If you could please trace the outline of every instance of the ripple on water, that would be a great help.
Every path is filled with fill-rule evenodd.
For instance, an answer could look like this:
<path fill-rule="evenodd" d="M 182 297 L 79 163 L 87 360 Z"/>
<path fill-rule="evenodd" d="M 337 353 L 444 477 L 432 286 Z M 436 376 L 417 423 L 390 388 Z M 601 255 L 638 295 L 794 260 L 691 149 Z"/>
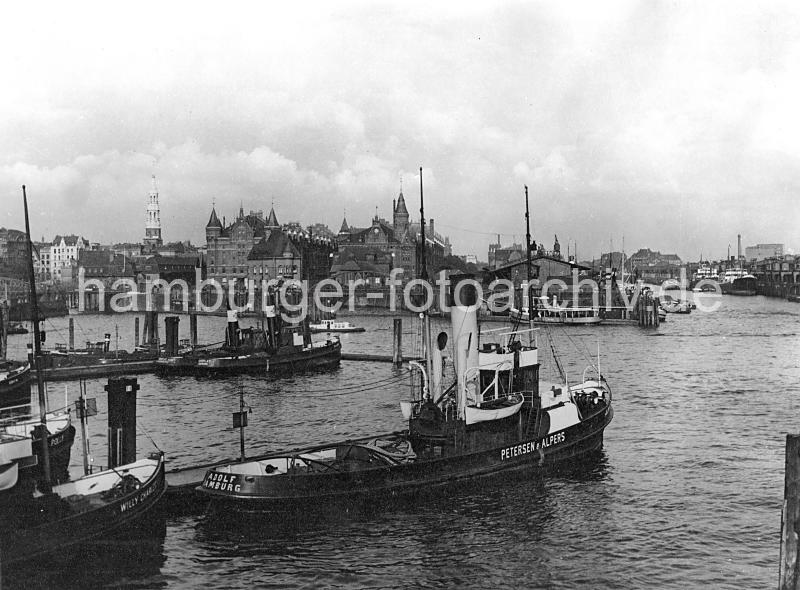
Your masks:
<path fill-rule="evenodd" d="M 573 382 L 602 346 L 601 368 L 614 389 L 615 418 L 606 433 L 603 453 L 591 465 L 542 477 L 520 474 L 352 512 L 313 509 L 219 524 L 203 516 L 170 518 L 159 555 L 135 568 L 99 581 L 75 572 L 60 582 L 67 587 L 118 586 L 188 588 L 488 588 L 765 588 L 776 581 L 783 482 L 784 433 L 796 431 L 800 397 L 800 307 L 769 298 L 723 298 L 719 312 L 671 317 L 656 333 L 634 327 L 606 326 L 552 334 Z M 397 403 L 407 395 L 408 376 L 386 364 L 343 362 L 339 370 L 277 379 L 165 379 L 149 375 L 140 376 L 138 423 L 167 455 L 173 467 L 237 456 L 240 435 L 231 428 L 231 413 L 238 410 L 240 383 L 251 411 L 246 437 L 248 452 L 253 453 L 401 429 L 403 425 Z M 351 318 L 368 330 L 342 339 L 346 351 L 388 354 L 391 350 L 391 319 L 368 316 Z M 89 394 L 97 397 L 100 414 L 89 427 L 95 464 L 105 464 L 105 399 L 101 381 L 89 381 Z M 109 316 L 80 316 L 83 334 L 108 332 Z M 224 325 L 222 318 L 200 318 L 201 340 L 212 341 Z M 125 316 L 118 320 L 122 342 L 132 340 L 133 317 Z M 417 328 L 404 316 L 404 340 L 409 350 Z M 52 320 L 49 340 L 66 331 L 66 318 Z M 542 349 L 543 377 L 556 371 Z M 63 384 L 49 384 L 53 398 L 63 398 Z M 11 340 L 12 348 L 24 356 L 24 340 Z M 73 452 L 73 471 L 82 469 L 79 452 Z M 151 443 L 140 435 L 139 452 L 147 452 Z M 188 337 L 188 322 L 180 322 L 181 337 Z M 70 399 L 77 397 L 77 388 L 70 386 Z"/>

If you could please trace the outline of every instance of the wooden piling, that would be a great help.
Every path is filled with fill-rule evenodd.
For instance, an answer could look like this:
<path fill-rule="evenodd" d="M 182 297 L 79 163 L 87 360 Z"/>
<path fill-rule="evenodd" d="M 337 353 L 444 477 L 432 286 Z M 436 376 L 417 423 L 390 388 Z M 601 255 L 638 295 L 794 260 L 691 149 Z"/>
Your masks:
<path fill-rule="evenodd" d="M 74 350 L 75 344 L 75 339 L 74 318 L 70 317 L 68 327 L 69 333 L 68 331 L 69 342 L 68 340 L 69 347 L 69 351 Z"/>
<path fill-rule="evenodd" d="M 393 363 L 396 367 L 402 364 L 402 318 L 394 318 L 393 325 Z"/>
<path fill-rule="evenodd" d="M 192 346 L 197 346 L 198 338 L 198 322 L 196 313 L 189 313 L 190 325 L 190 342 Z"/>
<path fill-rule="evenodd" d="M 146 310 L 144 317 L 144 321 L 142 335 L 142 344 L 148 346 L 149 342 L 148 338 L 149 332 L 150 312 Z"/>
<path fill-rule="evenodd" d="M 800 576 L 798 576 L 798 536 L 800 532 L 800 434 L 788 434 L 786 438 L 785 461 L 785 476 L 784 499 L 781 524 L 782 532 L 780 550 L 779 579 L 779 590 L 800 590 Z"/>
<path fill-rule="evenodd" d="M 137 347 L 139 346 L 139 333 L 140 323 L 140 319 L 137 315 L 134 320 L 134 346 Z"/>
<path fill-rule="evenodd" d="M 653 326 L 658 327 L 660 319 L 659 317 L 660 303 L 660 297 L 654 297 L 653 302 Z"/>

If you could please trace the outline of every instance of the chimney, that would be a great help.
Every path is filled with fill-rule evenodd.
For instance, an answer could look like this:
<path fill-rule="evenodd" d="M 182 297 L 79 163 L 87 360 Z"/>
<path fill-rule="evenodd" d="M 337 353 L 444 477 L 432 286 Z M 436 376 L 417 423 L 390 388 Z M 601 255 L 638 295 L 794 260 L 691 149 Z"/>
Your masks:
<path fill-rule="evenodd" d="M 431 240 L 435 240 L 435 233 L 434 220 L 432 217 L 430 220 L 430 225 L 429 223 L 430 230 Z"/>
<path fill-rule="evenodd" d="M 738 243 L 737 256 L 737 260 L 741 260 L 742 254 L 742 250 L 741 243 L 742 245 L 741 238 L 741 234 L 737 234 Z"/>

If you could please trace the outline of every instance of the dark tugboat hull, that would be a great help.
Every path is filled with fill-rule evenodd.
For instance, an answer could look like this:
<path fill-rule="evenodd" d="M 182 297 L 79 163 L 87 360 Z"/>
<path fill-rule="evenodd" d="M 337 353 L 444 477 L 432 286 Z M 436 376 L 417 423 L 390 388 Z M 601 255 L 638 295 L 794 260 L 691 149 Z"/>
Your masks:
<path fill-rule="evenodd" d="M 543 471 L 584 457 L 602 448 L 604 429 L 613 417 L 613 410 L 610 405 L 604 411 L 577 425 L 542 437 L 532 438 L 477 452 L 429 459 L 418 459 L 396 465 L 346 471 L 328 475 L 252 475 L 228 473 L 223 470 L 209 470 L 198 490 L 209 498 L 213 510 L 270 511 L 291 508 L 298 509 L 319 502 L 349 503 L 367 500 L 386 499 L 433 488 L 486 477 L 513 470 Z"/>
<path fill-rule="evenodd" d="M 192 375 L 200 377 L 219 376 L 244 373 L 257 374 L 292 372 L 326 368 L 338 365 L 341 359 L 341 344 L 338 340 L 325 345 L 303 350 L 279 350 L 275 355 L 207 356 L 194 356 L 190 355 L 161 359 L 156 363 L 158 373 L 163 376 L 174 375 Z"/>

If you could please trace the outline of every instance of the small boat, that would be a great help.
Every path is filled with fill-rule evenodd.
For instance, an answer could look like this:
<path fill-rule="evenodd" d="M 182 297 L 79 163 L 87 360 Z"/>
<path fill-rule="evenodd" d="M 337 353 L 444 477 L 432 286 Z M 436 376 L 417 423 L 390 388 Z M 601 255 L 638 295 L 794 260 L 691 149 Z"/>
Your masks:
<path fill-rule="evenodd" d="M 365 328 L 353 325 L 350 322 L 330 319 L 324 319 L 319 322 L 310 324 L 309 328 L 312 333 L 331 332 L 351 333 L 356 332 L 364 332 Z"/>
<path fill-rule="evenodd" d="M 24 467 L 30 467 L 36 464 L 36 460 L 33 455 L 31 439 L 27 437 L 6 433 L 0 433 L 0 491 L 10 490 L 18 484 L 20 464 Z"/>
<path fill-rule="evenodd" d="M 8 463 L 0 464 L 0 491 L 8 490 L 16 486 L 18 479 L 18 464 L 15 462 L 10 462 Z"/>
<path fill-rule="evenodd" d="M 75 438 L 76 430 L 72 422 L 71 412 L 67 411 L 46 412 L 47 435 L 51 476 L 51 482 L 57 483 L 68 479 L 71 450 Z M 21 475 L 35 479 L 43 476 L 42 466 L 43 462 L 41 445 L 42 435 L 41 419 L 29 414 L 20 415 L 15 412 L 24 408 L 28 412 L 29 405 L 16 408 L 6 408 L 2 411 L 10 415 L 0 418 L 0 433 L 9 435 L 29 438 L 32 442 L 34 453 L 36 460 L 33 465 L 23 467 Z"/>
<path fill-rule="evenodd" d="M 53 552 L 61 552 L 68 547 L 124 530 L 143 518 L 157 504 L 165 490 L 163 454 L 155 454 L 145 459 L 88 475 L 71 482 L 53 486 L 49 494 L 21 498 L 12 489 L 10 498 L 0 497 L 0 512 L 3 516 L 5 526 L 15 534 L 0 536 L 0 550 L 3 556 L 3 565 L 29 560 Z"/>
<path fill-rule="evenodd" d="M 0 361 L 0 408 L 29 404 L 31 399 L 31 368 L 28 362 L 23 363 L 12 361 Z"/>
<path fill-rule="evenodd" d="M 546 296 L 533 298 L 533 323 L 540 324 L 583 325 L 600 324 L 603 320 L 600 309 L 595 307 L 563 306 L 555 301 L 549 302 Z M 511 318 L 517 318 L 523 321 L 528 321 L 529 311 L 527 307 L 523 307 L 521 311 L 512 307 L 510 311 Z"/>
<path fill-rule="evenodd" d="M 23 323 L 19 322 L 13 322 L 9 324 L 6 333 L 10 335 L 16 335 L 27 334 L 28 330 Z"/>
<path fill-rule="evenodd" d="M 688 302 L 683 300 L 670 298 L 670 295 L 662 294 L 660 301 L 660 312 L 680 314 L 690 314 L 693 309 L 696 309 L 696 304 Z"/>
<path fill-rule="evenodd" d="M 425 365 L 412 361 L 411 366 L 420 374 L 419 386 L 412 389 L 412 399 L 401 403 L 401 411 L 409 426 L 404 431 L 269 454 L 256 459 L 220 464 L 208 469 L 197 491 L 208 498 L 212 510 L 269 511 L 288 507 L 301 508 L 316 502 L 341 502 L 372 501 L 473 479 L 499 477 L 507 470 L 543 470 L 566 462 L 585 458 L 602 447 L 604 429 L 612 421 L 611 389 L 598 369 L 597 376 L 573 385 L 540 381 L 539 349 L 534 328 L 477 331 L 477 294 L 469 277 L 452 278 L 451 289 L 460 289 L 461 297 L 451 296 L 451 301 L 460 303 L 450 308 L 452 339 L 444 331 L 432 340 L 429 319 L 423 313 L 428 355 Z M 455 381 L 445 388 L 442 369 L 443 358 L 453 358 Z M 445 355 L 448 340 L 452 343 L 450 353 Z"/>

